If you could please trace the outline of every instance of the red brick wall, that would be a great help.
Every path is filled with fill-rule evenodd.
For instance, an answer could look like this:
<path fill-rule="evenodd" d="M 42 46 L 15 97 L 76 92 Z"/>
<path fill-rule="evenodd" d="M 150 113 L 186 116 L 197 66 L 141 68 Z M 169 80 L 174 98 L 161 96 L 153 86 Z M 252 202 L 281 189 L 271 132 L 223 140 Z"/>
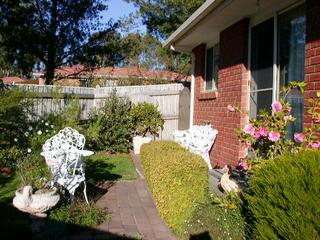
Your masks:
<path fill-rule="evenodd" d="M 195 88 L 194 111 L 194 124 L 212 123 L 210 124 L 219 131 L 216 141 L 210 153 L 211 163 L 213 167 L 220 167 L 226 164 L 236 165 L 240 157 L 242 157 L 241 149 L 235 130 L 240 127 L 243 127 L 246 121 L 247 103 L 247 88 L 249 75 L 247 70 L 248 54 L 248 41 L 249 21 L 244 19 L 229 27 L 220 33 L 220 66 L 217 92 L 204 92 L 205 60 L 205 53 L 206 47 L 203 43 L 192 50 L 195 55 Z M 228 112 L 227 108 L 228 104 L 232 104 L 241 108 L 243 114 L 232 112 Z"/>
<path fill-rule="evenodd" d="M 304 106 L 305 104 L 304 113 L 305 111 L 304 120 L 304 126 L 309 127 L 312 120 L 309 114 L 307 114 L 308 106 L 310 105 L 308 102 L 308 98 L 315 97 L 316 91 L 320 91 L 320 0 L 306 0 L 306 19 L 307 37 L 306 41 L 305 62 L 305 81 L 307 84 L 306 90 L 304 94 Z"/>

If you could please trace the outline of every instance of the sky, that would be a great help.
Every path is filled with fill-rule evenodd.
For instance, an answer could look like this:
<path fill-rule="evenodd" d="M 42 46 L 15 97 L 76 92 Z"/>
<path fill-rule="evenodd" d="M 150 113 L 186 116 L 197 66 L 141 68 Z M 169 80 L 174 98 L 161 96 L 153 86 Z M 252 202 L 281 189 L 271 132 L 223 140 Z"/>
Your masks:
<path fill-rule="evenodd" d="M 128 3 L 122 0 L 107 0 L 108 10 L 102 14 L 105 22 L 109 22 L 107 21 L 111 18 L 113 18 L 115 22 L 116 21 L 123 17 L 127 16 L 128 15 L 132 12 L 135 12 L 137 9 L 134 5 L 133 3 Z M 139 27 L 138 29 L 139 31 L 144 33 L 146 30 L 145 26 L 141 24 L 143 23 L 140 21 Z"/>

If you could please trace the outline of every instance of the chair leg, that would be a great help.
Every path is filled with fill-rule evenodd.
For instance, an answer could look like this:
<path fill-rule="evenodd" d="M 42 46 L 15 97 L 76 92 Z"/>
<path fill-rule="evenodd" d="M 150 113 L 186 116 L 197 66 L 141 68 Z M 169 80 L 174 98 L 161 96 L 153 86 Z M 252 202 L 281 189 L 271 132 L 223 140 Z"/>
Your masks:
<path fill-rule="evenodd" d="M 83 184 L 84 182 L 84 190 L 83 191 L 85 199 L 87 204 L 89 205 L 89 204 L 86 192 L 86 183 L 84 180 Z"/>

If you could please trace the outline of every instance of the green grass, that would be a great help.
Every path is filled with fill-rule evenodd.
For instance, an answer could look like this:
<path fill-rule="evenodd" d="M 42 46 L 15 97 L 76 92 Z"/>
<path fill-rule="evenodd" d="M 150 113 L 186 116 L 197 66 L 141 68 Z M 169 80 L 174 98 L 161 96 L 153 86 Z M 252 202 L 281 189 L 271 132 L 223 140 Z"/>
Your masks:
<path fill-rule="evenodd" d="M 96 152 L 92 157 L 85 159 L 86 165 L 86 177 L 88 182 L 92 184 L 98 183 L 102 181 L 111 180 L 132 180 L 136 178 L 137 174 L 133 163 L 129 154 L 114 154 L 110 155 L 105 152 L 101 151 L 102 152 Z"/>

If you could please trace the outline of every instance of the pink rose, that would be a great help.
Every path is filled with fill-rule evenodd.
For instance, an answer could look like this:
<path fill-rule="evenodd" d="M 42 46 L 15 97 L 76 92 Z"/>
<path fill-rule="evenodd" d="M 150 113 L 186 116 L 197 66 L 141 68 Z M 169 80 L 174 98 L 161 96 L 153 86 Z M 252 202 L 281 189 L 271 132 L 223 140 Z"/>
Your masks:
<path fill-rule="evenodd" d="M 259 129 L 259 134 L 262 136 L 267 137 L 268 135 L 268 131 L 265 129 L 267 128 L 261 127 Z"/>
<path fill-rule="evenodd" d="M 295 133 L 294 136 L 294 140 L 297 142 L 303 142 L 304 140 L 304 135 L 301 133 Z"/>
<path fill-rule="evenodd" d="M 292 108 L 291 107 L 287 107 L 287 108 L 283 110 L 288 113 L 291 112 Z"/>
<path fill-rule="evenodd" d="M 235 112 L 235 108 L 231 105 L 229 104 L 227 107 L 228 111 L 231 112 Z"/>
<path fill-rule="evenodd" d="M 313 148 L 320 148 L 320 142 L 314 142 L 309 145 Z"/>
<path fill-rule="evenodd" d="M 242 162 L 242 161 L 238 163 L 238 167 L 244 171 L 247 171 L 249 168 L 248 164 L 246 162 Z"/>
<path fill-rule="evenodd" d="M 284 121 L 286 122 L 291 121 L 295 118 L 291 117 L 293 116 L 291 115 L 288 116 L 284 116 Z"/>
<path fill-rule="evenodd" d="M 278 141 L 280 137 L 280 133 L 278 132 L 271 131 L 268 135 L 268 139 L 273 142 L 277 142 Z"/>
<path fill-rule="evenodd" d="M 256 140 L 260 138 L 261 135 L 259 131 L 255 132 L 254 137 L 255 135 Z"/>
<path fill-rule="evenodd" d="M 252 136 L 254 136 L 255 132 L 255 129 L 252 124 L 247 124 L 246 126 L 245 124 L 244 131 L 244 132 L 251 135 Z"/>
<path fill-rule="evenodd" d="M 274 102 L 272 105 L 272 109 L 274 113 L 275 111 L 275 113 L 281 111 L 282 109 L 282 104 L 281 103 L 277 101 L 278 102 Z"/>

